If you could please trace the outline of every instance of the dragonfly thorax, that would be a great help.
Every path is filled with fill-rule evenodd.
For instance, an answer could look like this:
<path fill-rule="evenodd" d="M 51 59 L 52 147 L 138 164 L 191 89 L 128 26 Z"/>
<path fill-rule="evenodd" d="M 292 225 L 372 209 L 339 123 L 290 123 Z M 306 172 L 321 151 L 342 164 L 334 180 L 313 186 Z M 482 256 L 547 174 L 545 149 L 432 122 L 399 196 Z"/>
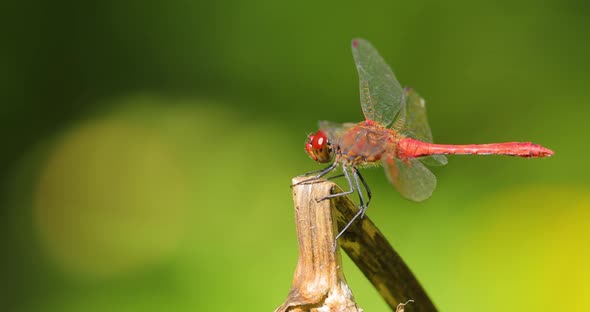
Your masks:
<path fill-rule="evenodd" d="M 310 134 L 306 142 L 306 151 L 313 160 L 320 163 L 326 163 L 331 161 L 334 155 L 332 145 L 327 138 L 325 133 L 319 129 L 315 134 Z"/>

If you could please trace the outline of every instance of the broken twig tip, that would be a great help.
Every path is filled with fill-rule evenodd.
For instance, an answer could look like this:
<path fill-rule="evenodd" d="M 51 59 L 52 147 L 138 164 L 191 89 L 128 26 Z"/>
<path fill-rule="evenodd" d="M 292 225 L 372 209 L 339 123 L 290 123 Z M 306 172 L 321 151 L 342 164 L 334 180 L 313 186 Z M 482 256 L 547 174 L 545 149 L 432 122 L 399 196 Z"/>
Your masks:
<path fill-rule="evenodd" d="M 404 303 L 400 303 L 397 305 L 396 312 L 404 312 L 405 308 L 405 306 L 409 303 L 414 303 L 414 300 L 412 299 L 410 299 Z"/>

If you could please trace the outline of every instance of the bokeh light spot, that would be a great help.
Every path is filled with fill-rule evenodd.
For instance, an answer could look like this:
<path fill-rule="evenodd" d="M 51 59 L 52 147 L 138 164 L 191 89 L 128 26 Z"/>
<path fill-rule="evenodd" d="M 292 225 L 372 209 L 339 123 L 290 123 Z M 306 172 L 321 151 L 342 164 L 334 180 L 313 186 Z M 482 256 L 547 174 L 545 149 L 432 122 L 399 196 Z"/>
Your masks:
<path fill-rule="evenodd" d="M 483 203 L 481 209 L 493 213 L 485 217 L 485 222 L 473 234 L 465 245 L 458 266 L 464 270 L 457 277 L 462 285 L 470 285 L 460 296 L 472 306 L 486 306 L 485 311 L 497 310 L 497 305 L 509 306 L 511 310 L 541 310 L 550 305 L 558 305 L 559 309 L 577 311 L 587 308 L 586 298 L 590 288 L 590 270 L 587 265 L 590 255 L 590 229 L 587 224 L 590 219 L 590 197 L 587 191 L 578 187 L 539 185 L 528 185 L 503 192 Z"/>
<path fill-rule="evenodd" d="M 175 250 L 185 231 L 185 218 L 188 210 L 186 184 L 175 155 L 155 131 L 132 122 L 105 119 L 86 123 L 65 134 L 57 143 L 40 175 L 35 200 L 35 219 L 41 238 L 49 253 L 64 270 L 79 275 L 94 278 L 108 277 L 133 270 L 160 261 Z"/>

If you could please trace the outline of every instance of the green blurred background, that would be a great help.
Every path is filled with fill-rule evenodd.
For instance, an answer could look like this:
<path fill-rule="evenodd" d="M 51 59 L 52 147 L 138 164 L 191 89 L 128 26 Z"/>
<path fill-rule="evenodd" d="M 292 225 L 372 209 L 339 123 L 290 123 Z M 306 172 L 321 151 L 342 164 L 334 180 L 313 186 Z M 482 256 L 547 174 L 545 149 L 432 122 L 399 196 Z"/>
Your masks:
<path fill-rule="evenodd" d="M 388 183 L 380 168 L 363 171 L 375 194 L 369 214 L 408 263 L 439 308 L 446 311 L 546 310 L 589 311 L 590 277 L 590 195 L 587 163 L 590 67 L 590 5 L 585 1 L 458 1 L 450 3 L 437 1 L 298 2 L 260 1 L 58 1 L 7 2 L 2 10 L 2 48 L 0 53 L 1 119 L 0 302 L 0 311 L 271 311 L 285 300 L 298 256 L 289 178 L 321 167 L 307 158 L 303 147 L 306 134 L 316 130 L 317 120 L 361 121 L 357 78 L 349 45 L 352 37 L 364 37 L 373 43 L 392 67 L 402 84 L 414 86 L 426 99 L 435 142 L 462 143 L 531 140 L 557 151 L 553 159 L 453 156 L 447 166 L 434 169 L 439 185 L 432 198 L 419 205 L 402 199 Z M 386 304 L 347 258 L 343 267 L 359 305 L 367 311 L 387 311 Z"/>

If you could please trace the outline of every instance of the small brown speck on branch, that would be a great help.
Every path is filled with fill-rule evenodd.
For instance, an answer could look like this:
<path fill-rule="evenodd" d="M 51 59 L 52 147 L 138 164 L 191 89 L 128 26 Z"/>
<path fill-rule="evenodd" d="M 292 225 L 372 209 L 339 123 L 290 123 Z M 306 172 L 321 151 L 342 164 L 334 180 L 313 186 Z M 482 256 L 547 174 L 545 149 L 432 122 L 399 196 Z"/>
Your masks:
<path fill-rule="evenodd" d="M 363 311 L 357 305 L 343 274 L 339 250 L 334 250 L 334 237 L 358 211 L 358 207 L 349 198 L 344 196 L 318 202 L 316 199 L 342 191 L 336 184 L 321 179 L 316 183 L 295 185 L 306 178 L 293 178 L 293 194 L 297 232 L 299 245 L 299 257 L 293 280 L 291 289 L 285 302 L 274 311 Z M 404 304 L 409 300 L 414 301 L 406 307 L 408 312 L 419 311 L 437 311 L 419 283 L 407 266 L 367 216 L 363 220 L 355 221 L 339 240 L 340 245 L 375 287 L 394 312 L 405 308 Z"/>

